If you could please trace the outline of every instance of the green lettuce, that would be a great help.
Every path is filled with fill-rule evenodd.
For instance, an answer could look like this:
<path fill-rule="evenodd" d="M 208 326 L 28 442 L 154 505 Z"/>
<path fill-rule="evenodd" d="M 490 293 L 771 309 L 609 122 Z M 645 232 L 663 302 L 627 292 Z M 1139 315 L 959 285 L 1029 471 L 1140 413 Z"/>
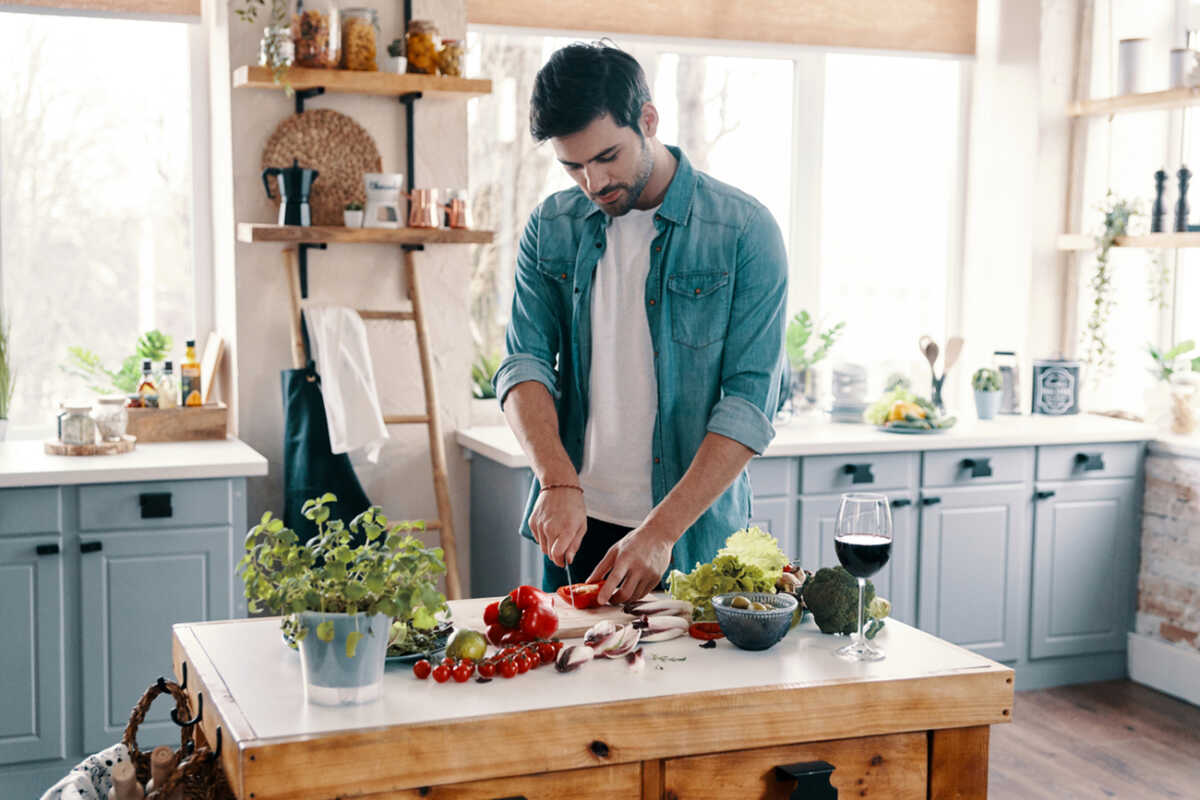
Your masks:
<path fill-rule="evenodd" d="M 668 577 L 669 592 L 673 598 L 690 602 L 694 605 L 693 618 L 698 621 L 716 620 L 711 601 L 714 596 L 732 592 L 775 592 L 775 585 L 788 559 L 780 550 L 776 539 L 754 526 L 732 534 L 712 562 L 699 564 L 688 574 L 675 569 Z"/>
<path fill-rule="evenodd" d="M 781 577 L 784 567 L 788 562 L 788 558 L 781 550 L 775 537 L 754 526 L 736 532 L 729 536 L 724 547 L 718 551 L 718 556 L 732 555 L 744 564 L 756 566 L 762 570 L 764 578 L 770 580 L 772 586 Z"/>

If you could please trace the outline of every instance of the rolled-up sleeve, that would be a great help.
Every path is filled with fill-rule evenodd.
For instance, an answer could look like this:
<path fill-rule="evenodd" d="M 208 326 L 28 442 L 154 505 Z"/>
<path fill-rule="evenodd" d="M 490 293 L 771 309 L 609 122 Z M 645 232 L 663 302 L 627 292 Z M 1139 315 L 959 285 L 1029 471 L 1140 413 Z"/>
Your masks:
<path fill-rule="evenodd" d="M 765 208 L 759 206 L 750 216 L 740 235 L 731 313 L 723 354 L 721 381 L 721 396 L 710 415 L 706 430 L 734 439 L 760 455 L 776 435 L 772 420 L 778 403 L 784 355 L 788 265 L 782 237 L 778 226 Z"/>
<path fill-rule="evenodd" d="M 523 234 L 518 249 L 512 310 L 506 333 L 506 355 L 495 373 L 493 386 L 502 408 L 508 392 L 518 384 L 532 379 L 542 383 L 556 400 L 560 397 L 556 368 L 561 336 L 558 304 L 552 294 L 553 289 L 539 273 L 536 266 L 540 208 L 532 214 Z"/>

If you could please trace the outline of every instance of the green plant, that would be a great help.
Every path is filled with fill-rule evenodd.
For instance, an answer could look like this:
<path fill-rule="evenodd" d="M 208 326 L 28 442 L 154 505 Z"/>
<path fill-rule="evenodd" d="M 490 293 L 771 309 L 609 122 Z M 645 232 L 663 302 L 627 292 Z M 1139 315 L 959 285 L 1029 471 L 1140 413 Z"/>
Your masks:
<path fill-rule="evenodd" d="M 974 373 L 971 380 L 972 386 L 975 391 L 988 392 L 996 392 L 1001 391 L 1002 387 L 1001 377 L 997 371 L 991 368 L 986 367 L 982 367 Z"/>
<path fill-rule="evenodd" d="M 376 505 L 357 515 L 347 527 L 341 520 L 331 520 L 328 504 L 336 501 L 336 496 L 330 493 L 305 501 L 301 512 L 316 525 L 317 535 L 302 545 L 296 533 L 267 511 L 245 537 L 246 552 L 239 564 L 250 611 L 285 614 L 281 627 L 298 642 L 309 633 L 294 616 L 305 611 L 373 615 L 382 613 L 411 628 L 430 630 L 436 626 L 435 613 L 447 609 L 445 598 L 436 588 L 436 577 L 446 572 L 442 548 L 427 548 L 410 531 L 423 529 L 423 522 L 390 522 Z M 323 642 L 333 639 L 333 622 L 318 624 L 316 634 Z M 354 533 L 365 537 L 361 544 L 353 545 Z M 352 656 L 352 642 L 347 641 L 347 654 Z"/>
<path fill-rule="evenodd" d="M 344 210 L 348 211 L 363 211 L 363 204 L 355 202 L 347 203 Z"/>
<path fill-rule="evenodd" d="M 1190 339 L 1177 343 L 1172 349 L 1162 352 L 1158 351 L 1152 344 L 1147 346 L 1148 351 L 1153 363 L 1150 371 L 1159 381 L 1170 381 L 1173 375 L 1188 365 L 1193 372 L 1200 372 L 1200 356 L 1189 359 L 1185 356 L 1195 349 L 1195 341 Z"/>
<path fill-rule="evenodd" d="M 786 348 L 791 366 L 796 371 L 807 369 L 826 357 L 828 353 L 842 333 L 846 323 L 840 322 L 822 331 L 806 310 L 802 310 L 788 323 L 786 334 Z M 808 344 L 815 334 L 819 342 L 810 354 L 807 349 Z"/>
<path fill-rule="evenodd" d="M 493 384 L 493 379 L 503 357 L 497 353 L 487 355 L 480 353 L 472 366 L 471 373 L 473 384 L 473 396 L 478 399 L 494 399 L 496 396 Z"/>
<path fill-rule="evenodd" d="M 63 371 L 89 382 L 89 389 L 100 394 L 120 393 L 125 394 L 133 393 L 141 376 L 141 364 L 143 360 L 163 361 L 172 348 L 172 338 L 154 329 L 142 335 L 136 343 L 135 352 L 124 359 L 119 370 L 112 370 L 105 367 L 99 355 L 84 346 L 69 346 L 66 364 L 59 365 Z"/>
<path fill-rule="evenodd" d="M 286 78 L 291 59 L 282 52 L 281 39 L 267 34 L 264 41 L 268 64 L 272 69 L 275 84 L 281 86 L 288 97 L 294 96 L 294 90 Z M 289 30 L 289 14 L 290 4 L 289 0 L 271 0 L 268 27 L 285 31 Z M 259 8 L 266 8 L 266 0 L 242 0 L 242 7 L 234 9 L 234 13 L 245 22 L 252 23 L 257 20 Z"/>
<path fill-rule="evenodd" d="M 387 49 L 389 56 L 394 57 L 400 57 L 404 56 L 406 51 L 405 46 L 406 44 L 404 39 L 400 38 L 396 38 L 392 42 L 388 44 Z"/>
<path fill-rule="evenodd" d="M 1089 312 L 1084 337 L 1087 350 L 1086 361 L 1100 372 L 1110 370 L 1114 365 L 1112 349 L 1108 342 L 1108 323 L 1115 304 L 1109 260 L 1111 250 L 1117 238 L 1127 234 L 1131 219 L 1141 213 L 1135 201 L 1114 198 L 1110 189 L 1107 194 L 1102 209 L 1104 225 L 1103 231 L 1095 238 L 1096 250 L 1096 265 L 1089 283 L 1092 294 L 1092 302 Z"/>
<path fill-rule="evenodd" d="M 7 419 L 10 413 L 11 403 L 15 388 L 16 371 L 13 365 L 11 349 L 11 331 L 9 323 L 5 320 L 2 309 L 0 309 L 0 420 Z"/>

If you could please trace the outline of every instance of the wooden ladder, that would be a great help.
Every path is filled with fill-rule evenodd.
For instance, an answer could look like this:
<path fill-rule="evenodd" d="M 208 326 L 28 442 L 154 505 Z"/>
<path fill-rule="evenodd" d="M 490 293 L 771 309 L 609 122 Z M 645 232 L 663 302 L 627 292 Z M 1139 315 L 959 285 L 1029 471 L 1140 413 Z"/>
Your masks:
<path fill-rule="evenodd" d="M 360 316 L 367 321 L 394 321 L 414 323 L 424 388 L 425 414 L 383 415 L 384 423 L 390 425 L 425 424 L 428 431 L 433 482 L 439 519 L 425 522 L 425 529 L 438 531 L 447 571 L 446 578 L 447 598 L 453 600 L 462 598 L 462 588 L 457 566 L 457 551 L 449 489 L 444 442 L 438 407 L 436 384 L 421 295 L 420 284 L 413 251 L 406 248 L 403 252 L 405 278 L 412 307 L 411 311 L 389 311 L 357 309 Z M 284 253 L 290 291 L 293 316 L 291 332 L 293 366 L 303 368 L 307 360 L 302 338 L 301 295 L 295 249 L 287 248 Z"/>

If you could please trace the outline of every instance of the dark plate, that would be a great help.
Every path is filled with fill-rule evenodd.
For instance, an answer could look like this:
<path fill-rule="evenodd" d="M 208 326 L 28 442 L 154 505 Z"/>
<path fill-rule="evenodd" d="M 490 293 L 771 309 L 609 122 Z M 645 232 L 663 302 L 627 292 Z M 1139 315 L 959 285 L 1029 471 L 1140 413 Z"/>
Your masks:
<path fill-rule="evenodd" d="M 440 658 L 454 629 L 450 627 L 440 636 L 435 639 L 434 647 L 428 651 L 411 653 L 399 655 L 387 655 L 385 659 L 386 663 L 405 664 L 411 664 L 423 658 L 432 660 Z"/>

